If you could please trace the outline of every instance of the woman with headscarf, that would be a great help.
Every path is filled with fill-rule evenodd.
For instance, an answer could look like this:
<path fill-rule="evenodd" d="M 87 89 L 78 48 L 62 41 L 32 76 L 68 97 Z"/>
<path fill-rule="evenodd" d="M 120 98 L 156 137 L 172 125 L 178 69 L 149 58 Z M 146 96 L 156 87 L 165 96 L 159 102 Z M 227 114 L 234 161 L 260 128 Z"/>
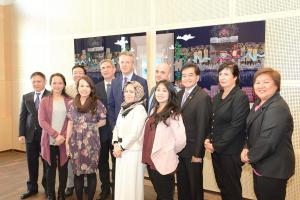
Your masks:
<path fill-rule="evenodd" d="M 140 142 L 139 138 L 143 137 L 143 128 L 147 115 L 144 105 L 145 99 L 143 87 L 141 84 L 136 81 L 129 81 L 124 87 L 124 101 L 121 105 L 121 109 L 117 119 L 115 127 L 113 131 L 113 140 L 114 149 L 113 154 L 116 158 L 115 181 L 115 191 L 114 200 L 121 200 L 128 199 L 133 200 L 139 200 L 144 199 L 143 177 L 142 150 L 142 142 Z"/>

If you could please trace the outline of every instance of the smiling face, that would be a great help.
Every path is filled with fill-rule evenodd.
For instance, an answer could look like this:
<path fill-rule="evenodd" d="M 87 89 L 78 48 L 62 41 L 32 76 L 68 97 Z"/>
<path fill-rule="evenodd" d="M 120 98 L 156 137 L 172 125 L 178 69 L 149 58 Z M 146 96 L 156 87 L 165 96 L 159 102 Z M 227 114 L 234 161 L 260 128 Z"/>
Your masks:
<path fill-rule="evenodd" d="M 254 83 L 254 91 L 257 96 L 262 100 L 260 101 L 266 101 L 275 94 L 278 89 L 278 88 L 275 83 L 271 76 L 267 74 L 260 74 L 256 79 Z"/>
<path fill-rule="evenodd" d="M 169 92 L 165 85 L 161 83 L 161 84 L 158 85 L 155 91 L 155 97 L 158 103 L 161 104 L 166 104 L 168 102 L 169 98 Z"/>
<path fill-rule="evenodd" d="M 85 75 L 85 74 L 84 70 L 80 67 L 77 67 L 73 69 L 72 74 L 73 79 L 76 84 L 80 78 Z"/>
<path fill-rule="evenodd" d="M 52 89 L 52 92 L 55 94 L 61 94 L 63 89 L 64 89 L 65 85 L 63 80 L 62 77 L 58 76 L 53 76 L 51 81 L 50 85 Z"/>
<path fill-rule="evenodd" d="M 228 87 L 228 89 L 232 88 L 236 85 L 236 81 L 237 77 L 234 77 L 233 73 L 232 72 L 229 68 L 224 68 L 223 70 L 219 72 L 218 77 L 220 85 L 223 89 L 227 89 Z"/>
<path fill-rule="evenodd" d="M 185 69 L 182 72 L 182 85 L 186 88 L 184 89 L 189 89 L 193 87 L 199 80 L 199 75 L 196 75 L 194 68 L 190 67 Z"/>
<path fill-rule="evenodd" d="M 78 93 L 79 93 L 81 97 L 89 97 L 89 96 L 91 92 L 91 88 L 88 82 L 83 79 L 81 79 L 78 84 Z"/>
<path fill-rule="evenodd" d="M 120 57 L 119 55 L 119 61 L 120 69 L 122 73 L 122 74 L 127 75 L 128 75 L 133 72 L 133 57 L 125 55 L 121 55 Z"/>
<path fill-rule="evenodd" d="M 126 103 L 130 103 L 134 102 L 135 96 L 135 90 L 133 85 L 131 84 L 130 84 L 126 86 L 124 90 L 124 99 Z"/>
<path fill-rule="evenodd" d="M 32 85 L 33 89 L 37 92 L 41 92 L 45 87 L 46 83 L 46 81 L 42 76 L 36 75 L 32 77 L 31 80 Z"/>

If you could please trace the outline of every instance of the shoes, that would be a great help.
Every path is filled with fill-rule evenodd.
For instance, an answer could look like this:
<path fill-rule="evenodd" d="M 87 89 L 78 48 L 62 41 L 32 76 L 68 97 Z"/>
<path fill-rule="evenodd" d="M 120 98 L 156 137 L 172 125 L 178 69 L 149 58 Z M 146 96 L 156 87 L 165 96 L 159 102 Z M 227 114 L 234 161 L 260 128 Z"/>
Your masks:
<path fill-rule="evenodd" d="M 69 197 L 69 196 L 73 195 L 73 193 L 74 187 L 67 187 L 65 191 L 65 197 Z"/>
<path fill-rule="evenodd" d="M 56 199 L 55 195 L 48 195 L 48 196 L 47 200 L 56 200 Z"/>
<path fill-rule="evenodd" d="M 29 197 L 38 193 L 37 191 L 26 191 L 25 193 L 21 194 L 20 199 L 25 199 Z"/>
<path fill-rule="evenodd" d="M 108 191 L 102 191 L 98 196 L 96 199 L 97 200 L 105 200 L 109 197 L 110 193 L 110 190 L 106 190 Z"/>

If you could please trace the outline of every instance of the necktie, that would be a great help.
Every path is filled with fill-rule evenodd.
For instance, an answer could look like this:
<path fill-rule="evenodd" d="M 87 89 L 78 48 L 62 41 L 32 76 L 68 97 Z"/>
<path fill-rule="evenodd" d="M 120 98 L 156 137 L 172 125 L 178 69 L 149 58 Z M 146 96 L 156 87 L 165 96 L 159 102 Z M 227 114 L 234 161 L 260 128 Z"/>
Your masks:
<path fill-rule="evenodd" d="M 123 89 L 125 85 L 128 81 L 127 77 L 124 77 L 123 83 L 123 87 L 122 87 Z"/>
<path fill-rule="evenodd" d="M 108 101 L 109 100 L 111 88 L 111 84 L 109 83 L 107 83 L 106 86 L 107 86 L 106 90 L 107 96 Z"/>
<path fill-rule="evenodd" d="M 36 98 L 34 104 L 35 102 L 35 106 L 36 110 L 38 110 L 40 101 L 40 98 L 39 97 L 41 93 L 37 92 L 36 94 Z"/>
<path fill-rule="evenodd" d="M 184 104 L 186 100 L 189 95 L 189 92 L 187 91 L 185 91 L 182 99 L 181 106 L 181 108 Z"/>

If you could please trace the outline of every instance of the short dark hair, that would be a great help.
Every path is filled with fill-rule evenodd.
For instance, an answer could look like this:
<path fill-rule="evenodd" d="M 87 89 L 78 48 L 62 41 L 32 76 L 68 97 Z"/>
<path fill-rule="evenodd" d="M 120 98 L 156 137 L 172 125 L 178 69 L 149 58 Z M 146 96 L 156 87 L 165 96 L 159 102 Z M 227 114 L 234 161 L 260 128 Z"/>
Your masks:
<path fill-rule="evenodd" d="M 76 65 L 72 67 L 72 72 L 73 74 L 73 70 L 77 68 L 81 68 L 84 72 L 85 76 L 87 73 L 87 72 L 84 66 L 82 65 Z"/>
<path fill-rule="evenodd" d="M 33 72 L 30 77 L 31 80 L 34 76 L 39 76 L 43 78 L 45 81 L 46 79 L 46 78 L 44 74 L 42 72 L 36 71 L 37 72 Z"/>
<path fill-rule="evenodd" d="M 60 73 L 55 73 L 50 76 L 49 84 L 51 85 L 53 77 L 58 76 L 56 77 L 60 77 L 63 81 L 64 85 L 64 87 L 62 91 L 62 95 L 66 97 L 69 97 L 69 95 L 67 95 L 65 90 L 66 84 L 66 80 L 64 76 Z"/>
<path fill-rule="evenodd" d="M 231 62 L 225 62 L 220 65 L 217 72 L 218 72 L 218 75 L 224 68 L 225 70 L 225 68 L 230 70 L 233 75 L 233 76 L 237 78 L 235 82 L 237 86 L 238 84 L 239 86 L 239 69 L 237 64 L 233 62 L 229 61 Z"/>
<path fill-rule="evenodd" d="M 192 68 L 193 68 L 195 73 L 197 76 L 200 75 L 200 70 L 198 66 L 196 64 L 192 63 L 187 63 L 187 64 L 183 66 L 181 70 L 181 75 L 182 73 L 185 69 Z"/>
<path fill-rule="evenodd" d="M 257 71 L 254 75 L 253 80 L 253 85 L 254 85 L 257 78 L 259 76 L 263 74 L 266 74 L 270 76 L 274 82 L 277 87 L 277 91 L 280 91 L 281 83 L 281 77 L 280 73 L 276 70 L 272 69 L 274 68 L 267 67 L 266 68 L 262 68 Z"/>

